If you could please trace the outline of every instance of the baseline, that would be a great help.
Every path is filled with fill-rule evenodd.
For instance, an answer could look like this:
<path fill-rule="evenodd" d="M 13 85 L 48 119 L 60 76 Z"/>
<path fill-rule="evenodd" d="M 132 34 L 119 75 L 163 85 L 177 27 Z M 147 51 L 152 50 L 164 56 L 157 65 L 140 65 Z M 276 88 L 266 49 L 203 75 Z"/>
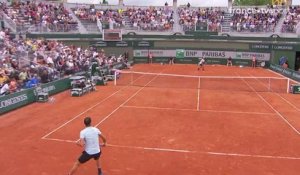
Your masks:
<path fill-rule="evenodd" d="M 213 151 L 215 152 L 209 151 L 210 152 L 201 151 L 197 151 L 182 149 L 161 148 L 157 147 L 151 147 L 133 146 L 129 146 L 113 144 L 106 144 L 107 147 L 118 148 L 131 149 L 140 150 L 144 150 L 156 152 L 165 152 L 184 153 L 198 154 L 207 155 L 217 156 L 228 157 L 248 157 L 253 158 L 272 159 L 291 160 L 300 160 L 300 157 L 286 156 L 263 155 L 255 154 L 251 154 L 233 153 L 219 152 Z M 62 142 L 75 144 L 78 141 L 67 140 L 50 138 L 46 138 L 45 140 Z"/>
<path fill-rule="evenodd" d="M 157 107 L 141 106 L 134 106 L 128 105 L 124 105 L 121 107 L 128 108 L 145 109 L 163 110 L 167 110 L 184 111 L 201 112 L 206 112 L 223 113 L 231 113 L 242 114 L 246 114 L 263 115 L 276 115 L 276 113 L 270 113 L 254 112 L 249 112 L 233 111 L 226 111 L 210 110 L 203 110 L 199 109 L 199 110 L 192 109 L 176 108 L 169 108 Z"/>

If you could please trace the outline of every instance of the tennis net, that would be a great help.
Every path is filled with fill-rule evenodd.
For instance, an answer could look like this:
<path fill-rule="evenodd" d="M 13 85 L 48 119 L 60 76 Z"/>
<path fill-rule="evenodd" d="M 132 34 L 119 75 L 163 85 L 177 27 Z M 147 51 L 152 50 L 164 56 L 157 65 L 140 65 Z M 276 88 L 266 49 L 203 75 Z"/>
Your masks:
<path fill-rule="evenodd" d="M 182 75 L 174 74 L 152 73 L 141 72 L 127 71 L 121 71 L 119 75 L 115 79 L 115 85 L 120 86 L 138 86 L 143 87 L 166 88 L 172 88 L 195 89 L 220 90 L 235 91 L 260 92 L 269 92 L 286 93 L 288 92 L 289 82 L 290 81 L 288 78 L 280 77 L 253 77 L 231 76 L 204 76 Z"/>

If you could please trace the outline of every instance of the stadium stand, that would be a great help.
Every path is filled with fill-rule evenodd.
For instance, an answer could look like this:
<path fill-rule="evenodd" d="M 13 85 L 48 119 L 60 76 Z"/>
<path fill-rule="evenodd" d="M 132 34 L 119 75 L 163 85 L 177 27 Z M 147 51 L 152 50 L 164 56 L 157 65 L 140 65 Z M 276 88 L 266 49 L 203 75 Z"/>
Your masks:
<path fill-rule="evenodd" d="M 8 5 L 5 3 L 0 4 L 6 18 L 10 19 L 12 25 L 16 31 L 21 32 L 27 31 L 50 32 L 68 32 L 77 30 L 77 21 L 73 19 L 68 10 L 64 8 L 63 4 L 54 4 L 43 2 L 34 2 L 32 1 L 22 2 L 15 1 Z"/>
<path fill-rule="evenodd" d="M 45 83 L 53 81 L 68 75 L 83 71 L 87 71 L 90 69 L 92 61 L 97 61 L 102 68 L 106 66 L 110 67 L 113 64 L 119 62 L 124 62 L 125 65 L 127 61 L 123 55 L 118 56 L 112 55 L 107 56 L 102 48 L 102 50 L 98 51 L 93 48 L 82 49 L 81 47 L 69 46 L 64 45 L 62 42 L 39 39 L 14 39 L 10 37 L 10 31 L 7 29 L 3 29 L 0 33 L 2 39 L 0 43 L 0 84 L 0 88 L 8 85 L 10 89 L 2 93 L 2 95 L 11 93 L 36 86 L 39 83 Z M 20 54 L 25 53 L 27 54 Z"/>
<path fill-rule="evenodd" d="M 62 42 L 40 39 L 26 39 L 21 37 L 11 38 L 11 33 L 34 32 L 42 33 L 47 32 L 70 32 L 81 33 L 79 26 L 83 26 L 88 33 L 101 33 L 104 28 L 114 29 L 119 28 L 129 32 L 132 31 L 153 32 L 157 32 L 161 33 L 173 31 L 179 33 L 187 31 L 200 31 L 219 32 L 220 35 L 225 32 L 230 34 L 239 33 L 243 36 L 243 32 L 260 33 L 264 34 L 268 32 L 275 33 L 275 27 L 279 27 L 282 33 L 296 33 L 299 22 L 300 7 L 295 6 L 284 9 L 280 7 L 272 6 L 265 8 L 268 10 L 273 10 L 274 13 L 267 12 L 249 13 L 245 12 L 239 13 L 235 12 L 231 14 L 228 9 L 220 8 L 202 8 L 187 6 L 176 8 L 170 7 L 167 5 L 156 7 L 106 6 L 92 5 L 75 5 L 49 2 L 23 1 L 14 1 L 8 5 L 2 2 L 0 6 L 1 12 L 1 17 L 9 28 L 3 28 L 0 32 L 0 49 L 1 87 L 8 83 L 11 88 L 7 93 L 12 93 L 21 89 L 36 86 L 39 82 L 44 83 L 52 81 L 65 76 L 89 69 L 91 61 L 95 60 L 102 66 L 109 66 L 117 62 L 127 62 L 122 55 L 117 57 L 113 55 L 107 56 L 103 50 L 99 52 L 91 48 L 85 49 L 73 46 L 66 46 Z M 176 26 L 180 26 L 180 31 Z"/>
<path fill-rule="evenodd" d="M 233 15 L 231 21 L 231 29 L 238 32 L 271 32 L 269 31 L 274 32 L 275 28 L 283 14 L 283 10 L 279 8 L 275 8 L 267 7 L 266 10 L 274 10 L 273 14 L 267 11 L 265 12 L 248 13 L 245 11 L 241 13 L 233 13 Z"/>
<path fill-rule="evenodd" d="M 296 32 L 297 24 L 299 23 L 300 13 L 300 8 L 299 6 L 295 6 L 293 7 L 289 7 L 289 8 L 285 17 L 284 20 L 282 27 L 281 33 L 282 32 L 287 32 L 294 33 Z"/>
<path fill-rule="evenodd" d="M 217 8 L 193 8 L 185 7 L 183 8 L 179 8 L 178 11 L 179 17 L 180 15 L 179 23 L 182 27 L 184 31 L 189 31 L 194 30 L 198 28 L 214 32 L 220 32 L 222 23 L 223 23 L 225 12 L 224 10 Z"/>

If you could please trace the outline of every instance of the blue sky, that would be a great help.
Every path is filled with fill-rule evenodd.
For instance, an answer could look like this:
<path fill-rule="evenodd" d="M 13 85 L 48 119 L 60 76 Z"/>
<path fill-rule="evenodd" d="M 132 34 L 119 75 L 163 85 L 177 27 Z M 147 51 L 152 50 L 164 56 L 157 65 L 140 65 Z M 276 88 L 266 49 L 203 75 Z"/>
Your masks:
<path fill-rule="evenodd" d="M 185 5 L 189 2 L 192 6 L 226 6 L 228 1 L 229 0 L 177 0 L 177 4 L 180 5 Z M 169 6 L 173 4 L 173 0 L 123 0 L 124 4 L 127 5 L 147 6 L 161 6 L 165 4 L 165 2 L 168 2 Z M 106 0 L 110 3 L 109 4 L 115 5 L 113 4 L 118 4 L 119 0 Z"/>

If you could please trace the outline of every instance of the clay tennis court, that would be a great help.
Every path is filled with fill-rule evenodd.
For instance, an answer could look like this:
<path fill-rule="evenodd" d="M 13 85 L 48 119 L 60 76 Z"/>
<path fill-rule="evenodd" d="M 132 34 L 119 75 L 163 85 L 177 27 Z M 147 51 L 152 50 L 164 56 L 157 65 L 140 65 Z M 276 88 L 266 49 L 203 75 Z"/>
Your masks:
<path fill-rule="evenodd" d="M 71 97 L 69 91 L 54 95 L 54 102 L 40 103 L 35 103 L 0 116 L 0 173 L 6 175 L 66 175 L 81 152 L 81 148 L 74 143 L 78 140 L 80 130 L 84 128 L 83 117 L 92 116 L 93 124 L 98 127 L 108 139 L 108 146 L 102 149 L 102 165 L 105 175 L 172 175 L 176 174 L 193 175 L 254 175 L 276 174 L 287 175 L 297 175 L 300 171 L 300 95 L 286 93 L 286 79 L 279 75 L 266 69 L 217 66 L 206 66 L 204 71 L 197 71 L 196 65 L 162 65 L 156 64 L 150 65 L 140 64 L 127 71 L 133 71 L 137 73 L 123 73 L 115 86 L 112 81 L 106 86 L 98 86 L 96 91 L 80 97 Z M 98 173 L 93 160 L 79 168 L 76 174 L 81 175 L 92 175 Z"/>

